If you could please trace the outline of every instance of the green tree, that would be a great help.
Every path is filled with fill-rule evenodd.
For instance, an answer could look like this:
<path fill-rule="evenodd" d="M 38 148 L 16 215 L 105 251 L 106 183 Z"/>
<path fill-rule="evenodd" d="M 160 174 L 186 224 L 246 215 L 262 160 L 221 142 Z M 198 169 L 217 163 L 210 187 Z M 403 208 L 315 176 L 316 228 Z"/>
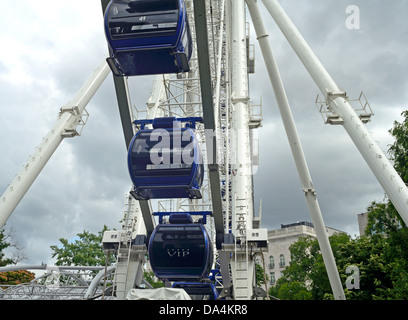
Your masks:
<path fill-rule="evenodd" d="M 299 300 L 308 299 L 315 299 L 320 300 L 330 298 L 331 288 L 317 239 L 308 236 L 306 237 L 301 237 L 290 247 L 291 259 L 290 264 L 284 270 L 282 276 L 277 282 L 275 286 L 270 289 L 269 294 L 280 299 Z M 338 252 L 342 245 L 350 240 L 349 236 L 343 233 L 339 233 L 330 237 L 330 242 L 334 253 Z M 338 258 L 335 253 L 335 258 Z"/>
<path fill-rule="evenodd" d="M 52 258 L 57 257 L 56 265 L 59 266 L 75 265 L 90 266 L 104 266 L 106 262 L 106 256 L 102 248 L 102 238 L 105 231 L 109 229 L 105 225 L 102 230 L 97 235 L 93 234 L 88 231 L 84 231 L 76 235 L 80 239 L 70 242 L 67 239 L 61 238 L 59 240 L 63 246 L 54 245 L 50 247 L 53 251 Z M 155 281 L 153 272 L 145 272 L 144 277 L 154 288 L 158 288 L 164 286 L 163 282 L 159 281 Z M 108 265 L 112 265 L 116 262 L 116 258 L 110 254 L 108 262 L 107 260 Z"/>
<path fill-rule="evenodd" d="M 255 275 L 256 283 L 257 287 L 261 287 L 266 284 L 268 280 L 268 276 L 265 272 L 264 269 L 260 264 L 256 263 L 255 266 Z"/>
<path fill-rule="evenodd" d="M 377 281 L 378 285 L 377 296 L 387 299 L 408 299 L 408 259 L 408 228 L 389 199 L 385 203 L 378 203 L 374 202 L 368 207 L 369 218 L 366 233 L 372 240 L 375 245 L 382 248 L 381 252 L 384 271 L 386 275 L 386 281 Z M 393 127 L 389 132 L 394 138 L 394 142 L 389 148 L 388 152 L 395 169 L 405 183 L 408 183 L 408 110 L 401 113 L 404 118 L 402 122 L 395 121 Z"/>
<path fill-rule="evenodd" d="M 400 114 L 405 118 L 401 123 L 396 121 L 395 120 L 393 128 L 389 132 L 395 139 L 395 141 L 390 147 L 388 151 L 394 164 L 394 167 L 405 183 L 408 183 L 408 109 Z"/>
<path fill-rule="evenodd" d="M 24 259 L 21 252 L 21 248 L 15 243 L 10 242 L 12 237 L 12 232 L 6 232 L 3 228 L 0 232 L 0 267 L 16 264 Z M 1 272 L 0 275 L 0 285 L 14 285 L 29 282 L 35 279 L 35 274 L 26 270 L 21 270 L 17 271 Z M 18 250 L 21 254 L 17 254 L 12 258 L 6 258 L 5 255 L 4 250 L 12 247 Z"/>
<path fill-rule="evenodd" d="M 312 300 L 312 292 L 308 290 L 305 286 L 305 284 L 298 281 L 293 281 L 291 282 L 284 282 L 280 285 L 278 290 L 277 290 L 275 294 L 275 291 L 270 291 L 270 295 L 277 297 L 281 300 Z"/>
<path fill-rule="evenodd" d="M 368 216 L 368 224 L 366 230 L 367 239 L 371 242 L 372 247 L 376 249 L 375 253 L 378 257 L 380 263 L 379 267 L 382 273 L 382 278 L 378 277 L 374 278 L 377 287 L 373 295 L 375 298 L 390 299 L 408 299 L 408 288 L 406 284 L 408 283 L 408 229 L 399 218 L 397 211 L 390 201 L 386 203 L 373 203 L 367 208 Z"/>
<path fill-rule="evenodd" d="M 6 237 L 5 232 L 2 228 L 2 230 L 0 230 L 0 267 L 6 266 L 11 264 L 15 264 L 16 262 L 13 260 L 9 258 L 5 258 L 5 255 L 4 250 L 10 247 L 11 245 L 7 240 L 7 235 Z"/>
<path fill-rule="evenodd" d="M 149 282 L 152 286 L 154 288 L 159 288 L 164 287 L 164 283 L 161 281 L 155 281 L 155 276 L 153 272 L 144 272 L 144 279 Z"/>
<path fill-rule="evenodd" d="M 67 266 L 72 265 L 81 266 L 79 265 L 88 266 L 103 266 L 106 262 L 106 256 L 102 248 L 102 241 L 103 233 L 109 229 L 105 225 L 102 230 L 97 235 L 87 231 L 77 234 L 78 239 L 72 242 L 68 241 L 67 239 L 61 238 L 59 240 L 63 246 L 54 245 L 50 247 L 53 251 L 52 258 L 57 257 L 56 266 Z M 112 255 L 108 265 L 110 265 L 116 261 Z"/>
<path fill-rule="evenodd" d="M 347 300 L 402 299 L 408 299 L 408 231 L 406 227 L 402 227 L 396 219 L 395 209 L 392 205 L 372 203 L 367 209 L 369 220 L 365 236 L 353 239 L 346 234 L 335 234 L 329 238 L 342 282 L 345 285 L 348 277 L 347 268 L 351 266 L 357 267 L 359 271 L 359 289 L 349 289 L 344 285 Z M 277 298 L 294 300 L 301 299 L 333 299 L 331 289 L 317 240 L 310 237 L 302 237 L 290 247 L 291 261 L 288 267 L 284 270 L 283 275 L 269 293 Z"/>

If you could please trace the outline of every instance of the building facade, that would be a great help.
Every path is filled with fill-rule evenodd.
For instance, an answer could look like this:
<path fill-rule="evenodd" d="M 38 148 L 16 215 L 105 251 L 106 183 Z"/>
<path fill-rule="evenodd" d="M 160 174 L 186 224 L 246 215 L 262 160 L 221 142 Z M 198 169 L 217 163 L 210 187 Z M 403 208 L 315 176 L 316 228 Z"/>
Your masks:
<path fill-rule="evenodd" d="M 358 222 L 360 237 L 364 236 L 365 235 L 365 231 L 367 227 L 368 223 L 368 213 L 360 213 L 362 214 L 358 214 Z"/>
<path fill-rule="evenodd" d="M 313 224 L 309 222 L 304 221 L 285 225 L 282 224 L 280 229 L 272 230 L 268 231 L 268 239 L 269 243 L 268 247 L 268 251 L 263 253 L 263 255 L 265 266 L 265 271 L 269 278 L 267 289 L 271 286 L 275 285 L 276 281 L 280 278 L 285 267 L 289 265 L 290 261 L 290 247 L 293 243 L 297 242 L 300 237 L 309 236 L 317 238 Z M 342 231 L 328 227 L 326 227 L 326 231 L 329 236 Z M 263 266 L 263 262 L 259 261 L 259 265 Z"/>

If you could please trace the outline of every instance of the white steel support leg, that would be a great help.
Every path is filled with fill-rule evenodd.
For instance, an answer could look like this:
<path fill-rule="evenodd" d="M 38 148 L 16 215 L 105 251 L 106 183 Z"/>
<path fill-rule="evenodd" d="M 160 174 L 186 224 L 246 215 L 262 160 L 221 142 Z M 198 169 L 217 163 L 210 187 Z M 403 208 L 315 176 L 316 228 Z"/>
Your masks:
<path fill-rule="evenodd" d="M 86 106 L 111 71 L 105 60 L 101 64 L 94 73 L 83 86 L 74 99 L 65 106 L 61 108 L 58 118 L 54 126 L 44 138 L 42 142 L 37 148 L 35 152 L 29 159 L 20 172 L 9 186 L 0 199 L 0 229 L 4 226 L 10 216 L 39 174 L 65 137 L 72 137 L 76 135 L 75 131 L 78 124 L 81 119 Z"/>
<path fill-rule="evenodd" d="M 246 51 L 245 4 L 245 0 L 232 0 L 231 12 L 232 16 L 231 75 L 232 75 L 231 98 L 233 111 L 231 124 L 234 143 L 234 157 L 232 167 L 233 174 L 232 181 L 232 192 L 236 199 L 234 206 L 235 208 L 238 202 L 244 203 L 245 207 L 245 216 L 235 216 L 233 222 L 233 233 L 237 237 L 246 235 L 245 230 L 252 229 L 253 208 L 252 199 L 252 170 L 250 148 L 249 119 L 249 113 L 248 109 L 249 101 L 249 94 Z M 241 230 L 240 225 L 246 225 L 242 229 L 243 234 L 237 233 L 237 229 Z"/>
<path fill-rule="evenodd" d="M 252 229 L 253 219 L 253 200 L 252 171 L 249 126 L 249 91 L 247 61 L 246 46 L 246 29 L 245 0 L 229 0 L 229 5 L 231 17 L 230 33 L 231 67 L 231 100 L 232 104 L 231 131 L 234 135 L 231 140 L 233 140 L 234 151 L 231 180 L 233 204 L 232 211 L 232 231 L 239 246 L 235 252 L 235 257 L 231 263 L 232 267 L 234 294 L 235 300 L 247 299 L 251 299 L 253 295 L 253 288 L 255 284 L 254 272 L 255 264 L 253 259 L 248 253 L 247 234 L 247 230 Z"/>
<path fill-rule="evenodd" d="M 222 62 L 223 55 L 222 53 L 224 45 L 224 26 L 225 0 L 222 0 L 221 7 L 221 11 L 220 18 L 221 16 L 219 35 L 219 42 L 217 55 L 217 59 L 216 82 L 215 90 L 214 109 L 214 114 L 215 118 L 216 130 L 220 128 L 220 105 L 221 100 L 220 96 L 221 84 L 221 76 L 223 67 Z"/>
<path fill-rule="evenodd" d="M 370 168 L 396 208 L 406 225 L 408 226 L 408 188 L 370 134 L 363 123 L 350 104 L 345 92 L 341 90 L 318 59 L 292 22 L 280 6 L 276 0 L 262 0 L 265 6 L 300 59 L 323 94 L 330 103 L 332 110 L 340 116 L 344 121 L 343 126 Z"/>
<path fill-rule="evenodd" d="M 269 37 L 266 32 L 259 9 L 255 0 L 246 0 L 261 49 L 273 88 L 289 142 L 305 195 L 309 211 L 313 222 L 320 247 L 334 296 L 336 300 L 344 300 L 345 297 L 342 285 L 324 223 L 311 177 L 292 115 L 289 104 L 276 62 L 273 55 L 269 41 Z"/>
<path fill-rule="evenodd" d="M 147 108 L 148 112 L 147 117 L 148 119 L 152 119 L 163 116 L 163 110 L 159 108 L 160 104 L 165 100 L 165 87 L 164 82 L 168 80 L 169 79 L 169 75 L 156 75 L 154 79 L 152 91 L 151 95 L 147 102 Z"/>

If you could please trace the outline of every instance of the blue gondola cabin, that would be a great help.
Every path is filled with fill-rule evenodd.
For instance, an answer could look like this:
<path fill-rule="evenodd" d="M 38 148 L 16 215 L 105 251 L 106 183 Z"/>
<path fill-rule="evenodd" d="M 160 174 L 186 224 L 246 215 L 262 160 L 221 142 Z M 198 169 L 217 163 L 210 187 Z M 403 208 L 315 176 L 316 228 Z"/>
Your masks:
<path fill-rule="evenodd" d="M 138 200 L 182 198 L 198 199 L 202 197 L 200 190 L 203 181 L 204 169 L 200 146 L 195 133 L 194 126 L 189 123 L 183 127 L 181 122 L 176 120 L 176 118 L 157 118 L 151 121 L 153 128 L 151 129 L 147 128 L 143 125 L 130 144 L 128 155 L 128 165 L 130 176 L 134 186 L 134 190 L 131 194 Z M 139 120 L 143 122 L 146 120 Z"/>
<path fill-rule="evenodd" d="M 105 12 L 105 32 L 109 47 L 110 56 L 107 60 L 114 74 L 118 76 L 131 76 L 189 72 L 189 63 L 192 53 L 192 39 L 184 0 L 112 0 L 108 5 Z"/>
<path fill-rule="evenodd" d="M 150 238 L 148 247 L 150 263 L 153 271 L 158 278 L 165 279 L 172 281 L 197 281 L 208 278 L 213 262 L 213 250 L 210 238 L 203 224 L 197 223 L 193 223 L 191 217 L 188 213 L 176 213 L 170 215 L 169 224 L 160 224 L 153 232 Z"/>

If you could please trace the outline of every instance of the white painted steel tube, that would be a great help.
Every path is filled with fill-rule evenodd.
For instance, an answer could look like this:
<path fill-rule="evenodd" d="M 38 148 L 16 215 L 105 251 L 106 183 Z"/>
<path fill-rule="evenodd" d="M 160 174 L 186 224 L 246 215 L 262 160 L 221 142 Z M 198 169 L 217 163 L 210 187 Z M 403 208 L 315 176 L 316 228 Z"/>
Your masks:
<path fill-rule="evenodd" d="M 233 199 L 239 199 L 240 202 L 245 199 L 246 212 L 245 217 L 236 213 L 237 202 L 233 200 L 233 212 L 235 212 L 232 223 L 234 235 L 239 236 L 237 233 L 238 224 L 246 224 L 245 230 L 252 229 L 253 212 L 252 193 L 252 170 L 250 148 L 249 121 L 249 112 L 248 108 L 249 102 L 249 90 L 247 66 L 246 43 L 245 4 L 245 0 L 231 0 L 231 6 L 232 25 L 231 52 L 231 97 L 232 107 L 231 132 L 234 136 L 232 138 L 234 145 L 234 157 L 232 165 L 233 174 L 231 180 Z"/>
<path fill-rule="evenodd" d="M 345 300 L 345 296 L 340 278 L 332 251 L 319 205 L 317 199 L 311 177 L 302 148 L 290 107 L 275 59 L 273 55 L 269 41 L 269 37 L 266 32 L 260 12 L 255 0 L 246 0 L 261 49 L 276 98 L 289 142 L 305 195 L 308 207 L 316 232 L 333 293 L 336 300 Z"/>
<path fill-rule="evenodd" d="M 224 22 L 225 4 L 225 0 L 222 0 L 221 9 L 221 17 L 219 35 L 219 43 L 217 57 L 217 61 L 216 82 L 215 91 L 214 108 L 214 112 L 216 129 L 220 128 L 219 118 L 220 100 L 221 79 L 222 69 L 223 68 L 222 63 L 222 57 L 223 57 L 222 53 L 224 45 Z"/>
<path fill-rule="evenodd" d="M 232 113 L 231 114 L 231 139 L 234 145 L 230 149 L 235 155 L 232 159 L 231 167 L 232 171 L 231 179 L 232 211 L 232 232 L 236 239 L 241 239 L 245 244 L 239 251 L 236 244 L 233 262 L 231 260 L 231 270 L 233 277 L 234 295 L 234 299 L 238 300 L 243 299 L 250 299 L 253 295 L 253 288 L 255 284 L 254 272 L 255 264 L 248 254 L 248 244 L 246 240 L 247 231 L 253 228 L 253 197 L 251 156 L 250 151 L 249 118 L 249 89 L 247 64 L 246 37 L 246 23 L 245 0 L 229 0 L 229 7 L 231 11 L 225 11 L 231 15 L 231 19 L 229 43 L 231 52 L 230 58 L 231 92 Z"/>
<path fill-rule="evenodd" d="M 303 37 L 276 0 L 262 0 L 266 8 L 271 15 L 294 50 L 322 92 L 326 95 L 326 88 L 330 88 L 331 91 L 337 92 L 341 90 L 334 81 L 319 60 Z"/>
<path fill-rule="evenodd" d="M 64 133 L 68 129 L 75 129 L 82 114 L 86 106 L 110 72 L 110 70 L 105 60 L 83 86 L 75 97 L 66 107 L 76 107 L 78 112 L 61 112 L 54 126 L 44 138 L 40 145 L 37 147 L 35 152 L 24 165 L 23 168 L 8 187 L 0 199 L 0 229 L 4 226 L 8 219 L 28 190 L 46 164 L 58 147 L 64 138 Z"/>
<path fill-rule="evenodd" d="M 408 226 L 408 188 L 395 170 L 393 166 L 374 140 L 365 126 L 348 101 L 347 97 L 338 96 L 334 95 L 331 104 L 333 111 L 343 118 L 344 122 L 343 126 L 370 168 L 396 208 L 406 225 Z M 276 0 L 262 0 L 265 6 L 306 68 L 325 97 L 329 93 L 338 93 L 342 91 L 338 86 L 318 59 L 284 11 Z"/>

